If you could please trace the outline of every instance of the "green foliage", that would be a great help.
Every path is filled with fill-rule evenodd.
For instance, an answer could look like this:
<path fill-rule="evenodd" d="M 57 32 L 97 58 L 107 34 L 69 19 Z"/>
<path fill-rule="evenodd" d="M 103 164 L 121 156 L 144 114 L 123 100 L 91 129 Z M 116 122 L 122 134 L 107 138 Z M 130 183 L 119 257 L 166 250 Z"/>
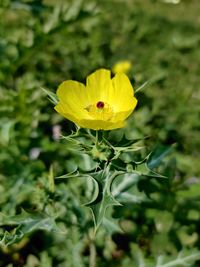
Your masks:
<path fill-rule="evenodd" d="M 133 246 L 132 249 L 134 257 L 135 264 L 137 264 L 133 266 L 142 267 L 167 267 L 177 267 L 192 266 L 190 265 L 194 263 L 193 262 L 200 259 L 200 252 L 195 250 L 185 251 L 181 251 L 176 257 L 162 256 L 158 256 L 156 260 L 150 260 L 150 261 L 144 258 L 144 257 L 141 250 L 136 246 Z"/>
<path fill-rule="evenodd" d="M 0 4 L 0 15 L 2 19 L 0 25 L 0 174 L 0 267 L 73 267 L 96 266 L 178 267 L 183 266 L 197 267 L 200 261 L 199 224 L 199 211 L 200 207 L 199 194 L 200 187 L 199 178 L 200 167 L 199 162 L 199 97 L 200 69 L 198 61 L 200 57 L 199 18 L 199 0 L 163 1 L 153 0 L 120 1 L 72 0 L 68 1 L 40 0 L 18 1 L 2 0 Z M 88 74 L 100 67 L 109 68 L 120 59 L 130 60 L 133 65 L 129 75 L 138 99 L 138 107 L 123 129 L 98 134 L 79 129 L 56 114 L 52 106 L 57 102 L 55 90 L 63 80 L 72 79 L 83 81 Z M 96 230 L 95 240 L 93 234 L 94 226 Z"/>
<path fill-rule="evenodd" d="M 43 214 L 38 214 L 34 213 L 32 214 L 25 211 L 24 210 L 21 214 L 13 216 L 7 216 L 2 214 L 0 220 L 0 224 L 1 226 L 5 225 L 10 226 L 18 226 L 12 230 L 12 233 L 6 231 L 2 237 L 1 238 L 1 244 L 4 245 L 8 246 L 20 241 L 21 240 L 27 235 L 37 230 L 55 231 L 59 232 L 55 223 L 55 219 L 50 217 L 50 216 Z"/>

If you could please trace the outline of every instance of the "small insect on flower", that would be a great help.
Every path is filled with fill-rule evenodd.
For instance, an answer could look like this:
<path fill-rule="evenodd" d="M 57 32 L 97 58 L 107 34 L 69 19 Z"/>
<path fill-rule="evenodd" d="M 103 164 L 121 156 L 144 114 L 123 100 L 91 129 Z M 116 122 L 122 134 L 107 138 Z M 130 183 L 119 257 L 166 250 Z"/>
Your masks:
<path fill-rule="evenodd" d="M 137 100 L 134 96 L 134 91 L 128 77 L 122 73 L 116 74 L 111 80 L 111 72 L 106 69 L 99 69 L 87 77 L 86 86 L 79 82 L 72 80 L 65 81 L 57 88 L 57 94 L 59 101 L 55 108 L 55 110 L 67 119 L 72 121 L 82 128 L 87 128 L 95 130 L 109 130 L 124 127 L 124 121 L 132 112 L 136 106 Z"/>
<path fill-rule="evenodd" d="M 126 60 L 122 60 L 124 61 L 120 61 L 115 64 L 112 68 L 112 71 L 114 74 L 119 73 L 126 73 L 130 70 L 132 65 L 130 61 Z"/>

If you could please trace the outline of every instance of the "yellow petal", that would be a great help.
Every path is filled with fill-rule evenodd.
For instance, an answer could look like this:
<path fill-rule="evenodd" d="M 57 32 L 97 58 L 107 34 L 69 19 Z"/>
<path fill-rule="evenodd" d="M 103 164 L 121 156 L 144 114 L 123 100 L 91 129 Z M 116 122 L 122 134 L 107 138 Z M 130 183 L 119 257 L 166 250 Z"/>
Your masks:
<path fill-rule="evenodd" d="M 72 114 L 73 116 L 79 118 L 79 117 L 86 118 L 84 119 L 89 118 L 88 112 L 84 108 L 89 104 L 88 99 L 88 95 L 85 86 L 81 83 L 71 80 L 67 80 L 69 81 L 64 81 L 58 88 L 57 93 L 59 100 L 60 107 L 62 107 L 62 113 L 68 114 Z"/>
<path fill-rule="evenodd" d="M 74 122 L 74 123 L 78 124 L 79 120 L 79 119 L 72 115 L 74 114 L 71 112 L 67 112 L 65 108 L 63 108 L 63 105 L 59 102 L 54 108 L 57 112 L 67 119 Z"/>
<path fill-rule="evenodd" d="M 104 69 L 100 69 L 91 74 L 87 77 L 86 85 L 86 89 L 88 93 L 90 100 L 91 104 L 97 103 L 99 101 L 108 102 L 109 104 L 110 98 L 111 96 L 113 91 L 111 77 L 111 72 L 108 70 Z"/>
<path fill-rule="evenodd" d="M 134 91 L 132 86 L 130 82 L 128 77 L 123 73 L 119 73 L 115 75 L 115 76 L 112 80 L 113 87 L 114 89 L 112 97 L 110 104 L 114 106 L 116 108 L 116 112 L 126 111 L 127 110 L 134 109 L 136 105 L 137 101 L 134 97 Z"/>
<path fill-rule="evenodd" d="M 104 69 L 100 69 L 88 76 L 87 81 L 87 85 L 86 87 L 81 83 L 71 80 L 63 82 L 58 88 L 57 93 L 59 100 L 58 104 L 55 106 L 55 110 L 63 116 L 77 124 L 81 127 L 97 130 L 103 129 L 104 130 L 109 130 L 124 127 L 124 120 L 131 114 L 137 103 L 137 100 L 134 96 L 134 92 L 131 84 L 128 78 L 125 74 L 121 73 L 116 74 L 114 78 L 111 81 L 111 75 L 109 70 Z M 102 106 L 97 105 L 102 102 Z"/>
<path fill-rule="evenodd" d="M 87 128 L 95 130 L 108 130 L 120 128 L 124 127 L 124 121 L 113 122 L 98 120 L 81 120 L 80 122 L 79 120 L 79 125 L 84 128 Z"/>
<path fill-rule="evenodd" d="M 80 107 L 86 105 L 88 100 L 87 97 L 87 92 L 85 87 L 84 84 L 81 83 L 76 81 L 70 80 L 66 80 L 68 81 L 65 81 L 58 87 L 57 92 L 56 92 L 60 101 L 66 103 L 70 103 L 74 104 L 75 103 L 79 105 Z"/>
<path fill-rule="evenodd" d="M 137 100 L 134 98 L 135 101 L 134 102 L 133 108 L 129 110 L 125 111 L 123 111 L 115 113 L 114 117 L 112 118 L 112 122 L 121 121 L 122 121 L 126 119 L 130 116 L 134 109 L 137 103 Z"/>

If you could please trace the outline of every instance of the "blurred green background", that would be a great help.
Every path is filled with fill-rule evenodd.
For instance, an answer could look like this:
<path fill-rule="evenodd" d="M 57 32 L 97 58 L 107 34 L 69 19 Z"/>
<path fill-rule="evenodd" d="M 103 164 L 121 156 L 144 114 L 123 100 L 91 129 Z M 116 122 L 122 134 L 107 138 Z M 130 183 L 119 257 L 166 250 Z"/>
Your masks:
<path fill-rule="evenodd" d="M 57 114 L 41 88 L 43 87 L 55 92 L 57 87 L 63 80 L 72 79 L 84 82 L 87 75 L 100 67 L 110 68 L 120 60 L 128 60 L 133 64 L 129 75 L 133 85 L 136 89 L 146 81 L 150 82 L 137 94 L 138 104 L 125 129 L 113 131 L 113 135 L 123 133 L 130 139 L 141 138 L 149 135 L 148 145 L 150 149 L 159 144 L 176 146 L 171 156 L 165 160 L 159 170 L 170 178 L 164 182 L 150 182 L 144 178 L 143 185 L 137 184 L 138 199 L 114 210 L 115 216 L 119 218 L 123 233 L 114 232 L 108 235 L 103 228 L 99 230 L 96 242 L 96 258 L 98 266 L 133 266 L 137 267 L 152 266 L 200 266 L 195 257 L 200 249 L 199 231 L 200 185 L 199 181 L 200 165 L 200 140 L 199 136 L 200 124 L 200 12 L 200 0 L 65 0 L 34 0 L 14 1 L 0 0 L 0 7 L 0 178 L 0 267 L 24 266 L 29 267 L 75 267 L 89 266 L 91 249 L 87 236 L 92 226 L 92 219 L 89 210 L 80 205 L 84 202 L 84 183 L 79 180 L 56 182 L 54 193 L 51 189 L 50 165 L 54 167 L 54 175 L 58 176 L 72 171 L 76 165 L 83 170 L 91 170 L 95 167 L 89 159 L 71 151 L 65 141 L 59 138 L 60 131 L 64 135 L 70 134 L 75 126 Z M 189 263 L 185 259 L 185 264 L 179 262 L 169 265 L 160 264 L 156 261 L 159 255 L 163 255 L 165 262 L 175 259 L 181 250 L 184 258 L 190 256 Z M 50 214 L 55 220 L 52 221 L 43 214 Z M 54 231 L 56 222 L 61 232 Z M 21 220 L 17 221 L 15 215 L 20 215 Z M 31 225 L 27 218 L 32 218 Z"/>

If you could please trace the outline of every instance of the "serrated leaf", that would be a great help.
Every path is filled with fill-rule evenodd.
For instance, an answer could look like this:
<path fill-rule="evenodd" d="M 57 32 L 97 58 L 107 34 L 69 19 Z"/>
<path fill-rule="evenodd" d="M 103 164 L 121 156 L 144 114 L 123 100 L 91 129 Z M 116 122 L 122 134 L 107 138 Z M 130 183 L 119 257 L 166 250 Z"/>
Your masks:
<path fill-rule="evenodd" d="M 138 175 L 134 173 L 127 173 L 123 175 L 117 179 L 113 186 L 112 193 L 115 196 L 117 196 L 121 193 L 130 189 L 131 187 L 136 185 L 139 179 L 139 175 Z"/>
<path fill-rule="evenodd" d="M 109 208 L 106 213 L 106 217 L 103 218 L 102 224 L 110 235 L 114 234 L 115 233 L 121 233 L 123 232 L 118 223 L 119 220 L 112 217 L 112 210 L 114 209 Z"/>
<path fill-rule="evenodd" d="M 99 191 L 98 196 L 94 202 L 93 202 L 88 205 L 91 209 L 94 221 L 95 229 L 95 233 L 106 215 L 106 211 L 109 206 L 120 205 L 121 205 L 113 196 L 111 192 L 111 187 L 113 182 L 116 177 L 122 173 L 123 172 L 117 172 L 117 171 L 112 173 L 108 170 L 110 169 L 108 167 L 106 170 L 95 173 L 92 175 L 94 179 L 98 182 L 99 187 Z"/>
<path fill-rule="evenodd" d="M 127 173 L 123 175 L 119 175 L 121 176 L 117 178 L 113 184 L 112 191 L 113 196 L 121 203 L 140 203 L 146 199 L 146 198 L 143 192 L 140 192 L 137 187 L 137 184 L 140 178 L 140 177 L 138 174 L 134 173 Z"/>
<path fill-rule="evenodd" d="M 138 175 L 142 176 L 146 176 L 152 178 L 165 178 L 165 179 L 168 177 L 159 174 L 159 173 L 156 172 L 151 170 L 148 166 L 147 163 L 142 163 L 144 164 L 137 165 L 136 171 L 135 171 Z"/>
<path fill-rule="evenodd" d="M 95 202 L 98 197 L 99 193 L 99 184 L 93 176 L 88 174 L 81 174 L 77 171 L 76 171 L 69 173 L 55 178 L 57 179 L 61 179 L 78 178 L 87 178 L 91 179 L 91 180 L 93 183 L 93 193 L 91 199 L 87 202 L 82 205 L 88 206 L 94 202 Z"/>
<path fill-rule="evenodd" d="M 184 250 L 180 252 L 176 258 L 171 257 L 163 256 L 162 255 L 158 257 L 156 267 L 189 267 L 193 264 L 198 260 L 200 259 L 200 251 L 199 251 L 195 249 L 190 249 L 192 250 L 184 251 Z"/>
<path fill-rule="evenodd" d="M 59 229 L 55 222 L 55 218 L 49 216 L 49 215 L 42 213 L 29 213 L 23 210 L 21 214 L 12 216 L 8 216 L 1 213 L 0 216 L 0 226 L 5 226 L 3 225 L 12 226 L 17 226 L 10 232 L 6 231 L 1 235 L 1 239 L 0 243 L 4 244 L 5 245 L 10 245 L 15 243 L 21 240 L 24 236 L 33 232 L 37 230 L 54 231 L 61 233 L 63 233 L 60 228 Z"/>
<path fill-rule="evenodd" d="M 96 167 L 97 169 L 97 163 L 88 155 L 83 153 L 81 154 L 78 156 L 77 155 L 76 162 L 77 164 L 80 169 L 84 171 L 91 171 L 95 169 Z"/>
<path fill-rule="evenodd" d="M 123 192 L 116 197 L 116 198 L 119 202 L 123 204 L 128 203 L 128 204 L 133 203 L 131 204 L 136 203 L 140 203 L 147 199 L 146 198 L 145 194 L 143 192 L 139 192 L 139 190 L 135 190 L 137 191 L 133 193 Z"/>
<path fill-rule="evenodd" d="M 137 267 L 187 267 L 191 267 L 196 261 L 200 259 L 200 251 L 196 249 L 183 250 L 178 253 L 178 255 L 174 256 L 160 255 L 156 258 L 158 259 L 148 258 L 144 257 L 144 256 L 141 249 L 137 245 L 133 244 L 131 247 L 131 251 L 132 253 Z"/>
<path fill-rule="evenodd" d="M 121 204 L 116 200 L 115 199 L 111 193 L 111 189 L 112 183 L 115 178 L 123 172 L 115 172 L 111 174 L 108 170 L 106 171 L 100 171 L 89 175 L 87 174 L 80 174 L 76 172 L 69 174 L 63 175 L 59 177 L 56 178 L 58 179 L 73 178 L 89 178 L 92 180 L 94 188 L 92 197 L 90 201 L 82 205 L 88 206 L 91 209 L 94 221 L 95 229 L 95 233 L 102 222 L 108 231 L 120 231 L 119 227 L 109 215 L 108 213 L 106 216 L 106 211 L 109 206 L 117 205 Z"/>
<path fill-rule="evenodd" d="M 83 205 L 88 206 L 93 203 L 95 202 L 98 197 L 99 193 L 99 185 L 98 183 L 92 176 L 88 175 L 88 177 L 92 180 L 94 188 L 93 186 L 93 195 L 89 202 L 83 204 Z"/>
<path fill-rule="evenodd" d="M 110 235 L 112 235 L 114 233 L 122 233 L 122 230 L 117 223 L 118 223 L 118 221 L 110 218 L 109 220 L 107 217 L 104 217 L 102 223 L 102 224 Z"/>

